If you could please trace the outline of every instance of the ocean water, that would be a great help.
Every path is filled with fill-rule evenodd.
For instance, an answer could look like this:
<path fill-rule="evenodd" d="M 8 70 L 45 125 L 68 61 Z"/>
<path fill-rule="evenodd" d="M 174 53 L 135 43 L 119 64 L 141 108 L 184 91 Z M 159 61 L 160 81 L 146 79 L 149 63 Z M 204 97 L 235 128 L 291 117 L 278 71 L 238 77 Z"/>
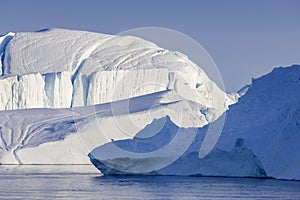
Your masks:
<path fill-rule="evenodd" d="M 199 177 L 145 176 L 103 176 L 92 166 L 56 166 L 37 165 L 33 166 L 0 166 L 0 199 L 84 199 L 231 199 L 277 199 L 300 200 L 300 182 L 292 181 L 285 181 L 266 179 L 228 178 Z"/>

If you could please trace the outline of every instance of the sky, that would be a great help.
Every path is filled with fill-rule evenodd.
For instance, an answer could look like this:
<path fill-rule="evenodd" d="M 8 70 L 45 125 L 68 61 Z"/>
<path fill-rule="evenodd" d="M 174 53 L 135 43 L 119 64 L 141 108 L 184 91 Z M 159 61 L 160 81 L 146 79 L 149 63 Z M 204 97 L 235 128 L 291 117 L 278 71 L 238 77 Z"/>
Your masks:
<path fill-rule="evenodd" d="M 153 0 L 149 1 L 137 0 L 69 0 L 53 0 L 49 1 L 31 0 L 24 0 L 4 1 L 0 0 L 1 9 L 0 14 L 1 21 L 0 28 L 0 33 L 32 31 L 48 28 L 60 28 L 84 30 L 102 33 L 115 34 L 129 29 L 145 27 L 161 27 L 176 30 L 192 38 L 204 47 L 216 64 L 224 81 L 226 91 L 233 92 L 251 82 L 251 78 L 255 78 L 269 72 L 276 66 L 288 66 L 294 64 L 300 64 L 300 1 L 296 0 L 254 0 L 250 1 L 240 0 L 212 0 L 208 1 L 194 0 L 187 1 L 165 0 Z"/>

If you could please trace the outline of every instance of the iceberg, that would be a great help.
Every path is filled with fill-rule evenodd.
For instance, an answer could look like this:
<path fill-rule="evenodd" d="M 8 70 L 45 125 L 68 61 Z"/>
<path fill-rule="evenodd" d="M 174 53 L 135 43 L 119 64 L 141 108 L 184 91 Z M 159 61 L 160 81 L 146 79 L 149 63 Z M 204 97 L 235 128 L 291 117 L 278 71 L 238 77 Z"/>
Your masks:
<path fill-rule="evenodd" d="M 249 177 L 273 178 L 291 180 L 300 180 L 300 156 L 298 152 L 300 140 L 300 64 L 289 67 L 275 68 L 272 72 L 257 79 L 253 79 L 252 84 L 247 87 L 247 92 L 239 99 L 238 103 L 231 105 L 226 114 L 225 124 L 216 144 L 207 156 L 201 157 L 200 149 L 203 144 L 207 133 L 211 126 L 218 123 L 219 119 L 201 128 L 184 128 L 176 125 L 169 116 L 155 120 L 138 133 L 134 138 L 110 142 L 94 149 L 89 155 L 92 163 L 104 174 L 128 174 L 151 175 L 177 175 L 210 176 Z M 153 135 L 152 131 L 161 119 L 165 121 L 164 126 Z M 184 136 L 184 140 L 177 139 Z M 182 149 L 182 145 L 187 147 Z"/>

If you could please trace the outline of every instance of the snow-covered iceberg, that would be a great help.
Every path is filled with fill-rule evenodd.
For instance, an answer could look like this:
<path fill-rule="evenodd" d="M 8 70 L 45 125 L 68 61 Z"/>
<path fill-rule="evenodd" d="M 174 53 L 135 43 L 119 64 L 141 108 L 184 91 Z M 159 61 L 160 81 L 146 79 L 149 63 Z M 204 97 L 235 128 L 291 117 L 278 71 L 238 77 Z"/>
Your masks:
<path fill-rule="evenodd" d="M 300 155 L 299 151 L 300 137 L 300 65 L 296 65 L 286 68 L 275 68 L 272 72 L 253 81 L 248 90 L 239 100 L 237 104 L 232 105 L 226 113 L 226 120 L 221 135 L 212 151 L 203 158 L 198 154 L 208 130 L 216 124 L 218 120 L 202 128 L 182 128 L 173 123 L 168 117 L 156 120 L 141 131 L 131 140 L 114 141 L 94 149 L 89 155 L 92 162 L 102 173 L 107 174 L 185 175 L 214 176 L 253 177 L 267 177 L 292 180 L 300 180 Z M 163 128 L 154 135 L 152 131 L 161 119 L 165 121 Z M 187 149 L 182 149 L 183 145 Z"/>
<path fill-rule="evenodd" d="M 112 140 L 132 138 L 137 132 L 141 130 L 155 118 L 159 118 L 169 115 L 174 123 L 181 127 L 201 127 L 218 118 L 236 99 L 222 91 L 198 66 L 181 53 L 163 49 L 151 42 L 136 37 L 108 35 L 88 32 L 59 29 L 47 29 L 35 32 L 9 33 L 0 37 L 0 133 L 0 164 L 86 164 L 90 162 L 86 154 L 94 148 Z"/>

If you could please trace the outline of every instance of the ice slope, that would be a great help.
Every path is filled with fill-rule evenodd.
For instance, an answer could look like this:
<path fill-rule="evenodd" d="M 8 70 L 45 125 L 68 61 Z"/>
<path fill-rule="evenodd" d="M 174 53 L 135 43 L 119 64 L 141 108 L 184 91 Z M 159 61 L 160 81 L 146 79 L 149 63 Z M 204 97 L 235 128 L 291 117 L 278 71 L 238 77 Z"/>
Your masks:
<path fill-rule="evenodd" d="M 222 114 L 228 105 L 235 102 L 232 98 L 228 97 L 198 66 L 181 53 L 169 51 L 145 40 L 136 37 L 108 35 L 81 31 L 58 29 L 47 29 L 36 32 L 23 32 L 5 35 L 0 38 L 1 69 L 0 86 L 0 110 L 8 110 L 34 108 L 64 108 L 93 105 L 119 100 L 126 99 L 169 89 L 173 89 L 178 95 L 207 107 L 215 109 L 215 118 Z"/>
<path fill-rule="evenodd" d="M 199 112 L 202 106 L 179 98 L 174 91 L 168 90 L 126 100 L 92 106 L 80 107 L 65 109 L 27 109 L 8 111 L 0 111 L 0 164 L 90 164 L 87 154 L 94 148 L 108 142 L 112 139 L 126 139 L 131 138 L 154 119 L 163 117 L 167 115 L 171 116 L 172 120 L 180 126 L 190 127 L 193 126 L 203 126 L 208 123 L 207 118 L 203 113 Z"/>
<path fill-rule="evenodd" d="M 102 173 L 107 174 L 186 175 L 213 176 L 256 177 L 269 177 L 279 179 L 300 180 L 300 156 L 299 152 L 300 134 L 300 64 L 285 68 L 275 68 L 271 73 L 254 80 L 237 104 L 232 105 L 226 113 L 226 121 L 221 136 L 213 150 L 204 158 L 199 159 L 199 151 L 209 126 L 213 126 L 218 120 L 202 128 L 181 128 L 176 125 L 167 117 L 164 127 L 154 136 L 141 138 L 140 135 L 147 135 L 156 127 L 159 120 L 155 121 L 137 134 L 132 140 L 124 140 L 111 142 L 94 149 L 89 155 L 92 162 Z M 190 141 L 186 151 L 180 155 L 176 154 L 178 148 L 186 144 L 182 141 Z M 172 159 L 175 161 L 169 163 L 164 161 Z M 176 138 L 184 136 L 184 140 Z M 167 150 L 171 146 L 173 151 Z"/>

